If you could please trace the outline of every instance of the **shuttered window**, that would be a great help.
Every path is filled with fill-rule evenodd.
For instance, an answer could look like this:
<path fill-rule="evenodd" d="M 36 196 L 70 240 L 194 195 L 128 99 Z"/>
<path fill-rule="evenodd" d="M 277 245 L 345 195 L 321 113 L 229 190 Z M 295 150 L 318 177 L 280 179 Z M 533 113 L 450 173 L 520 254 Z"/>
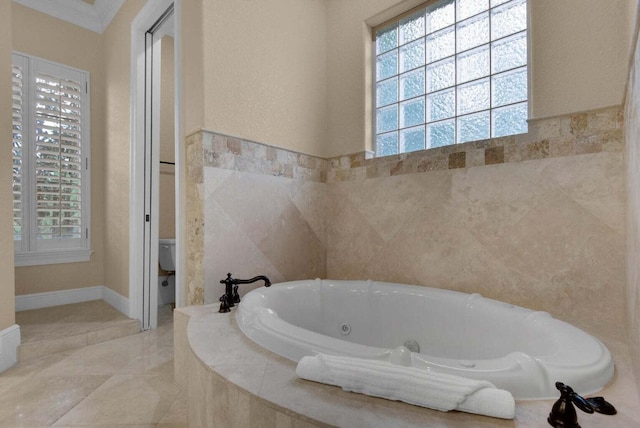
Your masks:
<path fill-rule="evenodd" d="M 12 64 L 12 129 L 13 133 L 12 142 L 13 176 L 13 218 L 14 240 L 21 241 L 23 232 L 22 223 L 23 210 L 22 207 L 22 156 L 23 134 L 23 125 L 25 121 L 23 105 L 24 93 L 24 68 L 23 64 Z"/>
<path fill-rule="evenodd" d="M 14 240 L 16 248 L 16 266 L 89 260 L 90 255 L 89 226 L 89 112 L 88 73 L 59 64 L 22 54 L 13 54 L 13 61 L 13 209 Z"/>

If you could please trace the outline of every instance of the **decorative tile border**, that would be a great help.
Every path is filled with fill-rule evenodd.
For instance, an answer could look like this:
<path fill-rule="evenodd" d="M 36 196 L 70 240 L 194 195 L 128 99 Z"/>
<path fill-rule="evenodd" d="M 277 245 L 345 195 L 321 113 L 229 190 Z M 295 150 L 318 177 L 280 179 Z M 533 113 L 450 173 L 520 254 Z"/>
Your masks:
<path fill-rule="evenodd" d="M 330 183 L 449 169 L 464 168 L 609 151 L 624 151 L 623 124 L 623 110 L 621 105 L 587 112 L 541 119 L 531 120 L 529 124 L 530 133 L 477 141 L 385 157 L 375 158 L 368 151 L 326 159 L 310 155 L 295 152 L 209 131 L 198 131 L 202 141 L 202 166 L 206 166 L 252 173 L 286 177 L 297 180 Z"/>
<path fill-rule="evenodd" d="M 203 138 L 203 165 L 206 166 L 238 171 L 277 176 L 306 181 L 324 182 L 328 163 L 325 159 L 318 157 L 295 152 L 259 143 L 202 130 Z"/>
<path fill-rule="evenodd" d="M 329 159 L 330 165 L 326 175 L 326 183 L 383 177 L 431 171 L 481 166 L 610 151 L 620 152 L 624 150 L 623 121 L 623 111 L 621 106 L 607 108 L 581 113 L 529 121 L 529 133 L 512 136 L 489 139 L 378 158 L 368 158 L 364 152 Z"/>

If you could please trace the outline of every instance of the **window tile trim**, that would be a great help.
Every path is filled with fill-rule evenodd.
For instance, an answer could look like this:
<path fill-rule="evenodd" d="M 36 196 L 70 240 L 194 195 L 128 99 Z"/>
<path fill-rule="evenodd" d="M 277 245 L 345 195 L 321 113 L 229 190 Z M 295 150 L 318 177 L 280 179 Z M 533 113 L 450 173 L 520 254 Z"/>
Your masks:
<path fill-rule="evenodd" d="M 330 165 L 326 175 L 326 183 L 337 183 L 346 181 L 359 180 L 450 169 L 490 166 L 500 164 L 606 152 L 624 152 L 623 125 L 623 106 L 616 106 L 591 111 L 553 117 L 529 120 L 529 133 L 487 139 L 382 157 L 374 157 L 372 152 L 362 152 L 329 159 Z"/>

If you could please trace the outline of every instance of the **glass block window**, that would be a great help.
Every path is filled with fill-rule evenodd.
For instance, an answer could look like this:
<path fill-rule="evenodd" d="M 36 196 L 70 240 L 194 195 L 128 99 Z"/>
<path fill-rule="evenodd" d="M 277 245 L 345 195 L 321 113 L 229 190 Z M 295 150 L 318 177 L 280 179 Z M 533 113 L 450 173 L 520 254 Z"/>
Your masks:
<path fill-rule="evenodd" d="M 466 142 L 527 132 L 528 102 L 527 41 L 527 0 L 440 0 L 426 5 L 374 29 L 375 45 L 375 143 L 377 156 L 384 156 Z"/>

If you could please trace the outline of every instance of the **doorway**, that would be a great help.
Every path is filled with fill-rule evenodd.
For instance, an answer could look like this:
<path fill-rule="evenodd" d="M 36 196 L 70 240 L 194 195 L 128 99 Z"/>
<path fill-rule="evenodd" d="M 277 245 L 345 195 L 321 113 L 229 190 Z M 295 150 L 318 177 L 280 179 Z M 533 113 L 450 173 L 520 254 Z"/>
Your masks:
<path fill-rule="evenodd" d="M 172 199 L 174 224 L 173 229 L 176 242 L 176 273 L 181 271 L 180 243 L 181 229 L 177 220 L 181 218 L 179 213 L 180 163 L 179 137 L 181 130 L 179 119 L 180 106 L 179 87 L 179 50 L 177 25 L 178 19 L 177 0 L 155 0 L 146 4 L 132 23 L 132 107 L 131 170 L 129 296 L 130 316 L 139 320 L 143 329 L 154 329 L 157 325 L 159 294 L 159 272 L 158 255 L 161 219 L 160 206 L 161 164 L 164 178 L 170 174 L 174 177 L 174 195 Z M 181 306 L 181 286 L 180 275 L 175 275 L 175 306 Z M 173 60 L 169 63 L 165 60 L 171 44 Z M 167 85 L 167 75 L 173 76 L 173 85 Z M 168 109 L 160 101 L 167 101 L 171 104 Z M 163 224 L 163 235 L 170 234 Z M 163 211 L 167 211 L 167 203 L 163 200 Z M 160 126 L 171 121 L 173 126 Z M 172 91 L 171 97 L 167 97 L 167 91 Z M 166 140 L 171 141 L 169 149 Z"/>

